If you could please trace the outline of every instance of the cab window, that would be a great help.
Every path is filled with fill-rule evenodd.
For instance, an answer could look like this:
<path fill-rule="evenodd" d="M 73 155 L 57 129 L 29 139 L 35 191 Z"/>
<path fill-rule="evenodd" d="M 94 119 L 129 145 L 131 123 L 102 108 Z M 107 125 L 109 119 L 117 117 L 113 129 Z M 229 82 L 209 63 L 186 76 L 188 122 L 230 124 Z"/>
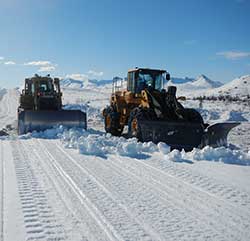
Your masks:
<path fill-rule="evenodd" d="M 129 72 L 128 75 L 128 81 L 127 90 L 133 92 L 134 92 L 135 87 L 135 83 L 134 79 L 135 73 L 133 72 Z"/>

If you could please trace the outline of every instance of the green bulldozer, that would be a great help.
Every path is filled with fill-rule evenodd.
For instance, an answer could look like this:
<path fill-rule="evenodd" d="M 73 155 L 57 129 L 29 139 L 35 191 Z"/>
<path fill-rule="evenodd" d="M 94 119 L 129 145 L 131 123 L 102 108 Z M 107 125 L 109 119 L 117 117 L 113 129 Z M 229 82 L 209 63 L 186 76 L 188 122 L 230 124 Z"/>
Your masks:
<path fill-rule="evenodd" d="M 35 77 L 25 79 L 25 85 L 20 96 L 20 104 L 18 108 L 18 133 L 19 135 L 34 131 L 42 131 L 51 128 L 55 126 L 61 125 L 72 128 L 72 127 L 87 128 L 86 113 L 79 110 L 64 110 L 62 107 L 62 93 L 60 87 L 60 82 L 58 78 L 51 78 L 49 75 L 44 77 L 37 75 L 33 76 Z"/>

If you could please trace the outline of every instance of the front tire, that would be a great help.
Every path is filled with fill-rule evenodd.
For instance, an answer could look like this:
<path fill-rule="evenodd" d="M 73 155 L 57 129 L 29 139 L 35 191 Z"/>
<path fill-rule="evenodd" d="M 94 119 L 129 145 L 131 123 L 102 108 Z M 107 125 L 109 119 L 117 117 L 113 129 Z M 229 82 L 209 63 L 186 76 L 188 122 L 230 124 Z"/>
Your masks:
<path fill-rule="evenodd" d="M 145 112 L 144 114 L 143 109 L 137 108 L 135 108 L 135 109 L 131 111 L 130 116 L 128 122 L 128 134 L 130 138 L 135 137 L 140 141 L 142 141 L 142 131 L 139 123 L 140 121 L 145 119 Z"/>
<path fill-rule="evenodd" d="M 121 136 L 122 130 L 123 132 L 123 127 L 120 125 L 119 116 L 120 118 L 119 113 L 114 111 L 113 108 L 109 107 L 104 111 L 105 113 L 104 118 L 105 130 L 106 132 L 111 134 L 115 136 Z"/>

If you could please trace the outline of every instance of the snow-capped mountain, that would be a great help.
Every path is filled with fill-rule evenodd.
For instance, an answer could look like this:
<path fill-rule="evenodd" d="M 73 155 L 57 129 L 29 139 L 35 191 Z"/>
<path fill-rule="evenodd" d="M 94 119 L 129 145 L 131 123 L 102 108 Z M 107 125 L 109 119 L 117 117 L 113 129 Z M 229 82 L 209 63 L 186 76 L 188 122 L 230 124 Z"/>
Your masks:
<path fill-rule="evenodd" d="M 207 76 L 203 75 L 201 75 L 194 79 L 190 78 L 180 79 L 179 77 L 178 79 L 180 80 L 177 83 L 176 80 L 177 78 L 172 78 L 169 82 L 167 82 L 165 87 L 173 85 L 177 87 L 177 94 L 180 95 L 185 95 L 189 94 L 198 95 L 210 89 L 213 89 L 218 87 L 222 85 L 220 82 L 211 80 Z M 185 81 L 180 81 L 181 80 L 183 80 Z"/>
<path fill-rule="evenodd" d="M 191 83 L 195 86 L 201 88 L 216 88 L 222 86 L 222 85 L 223 84 L 218 81 L 214 81 L 210 79 L 206 76 L 205 75 L 201 75 L 199 76 Z"/>
<path fill-rule="evenodd" d="M 88 83 L 88 79 L 84 80 L 77 80 L 69 78 L 65 79 L 62 79 L 60 82 L 60 83 L 62 87 L 75 88 L 82 88 L 86 87 Z"/>
<path fill-rule="evenodd" d="M 78 80 L 70 78 L 65 78 L 60 81 L 62 87 L 64 88 L 64 87 L 76 89 L 78 88 L 82 89 L 85 88 L 98 87 L 107 85 L 112 83 L 112 80 L 105 80 L 87 79 L 87 78 L 83 80 Z"/>
<path fill-rule="evenodd" d="M 212 90 L 208 90 L 206 93 L 206 95 L 215 95 L 213 96 L 223 95 L 238 96 L 242 98 L 245 98 L 250 95 L 250 75 L 246 75 L 235 79 L 228 83 L 224 84 L 224 85 Z"/>
<path fill-rule="evenodd" d="M 205 76 L 206 75 L 201 75 L 196 78 L 187 78 L 189 77 L 181 78 L 176 78 L 174 77 L 164 85 L 167 90 L 167 87 L 173 85 L 177 87 L 177 96 L 183 95 L 191 97 L 199 96 L 203 95 L 208 96 L 229 95 L 234 96 L 238 96 L 244 98 L 250 95 L 250 75 L 248 75 L 237 78 L 230 82 L 223 85 L 220 81 L 214 81 Z M 61 80 L 61 84 L 62 88 L 83 89 L 89 89 L 94 88 L 99 89 L 106 90 L 110 91 L 112 87 L 112 80 L 95 80 L 97 79 L 89 80 L 91 79 L 78 80 L 70 78 L 66 78 Z M 127 86 L 125 81 L 123 86 Z"/>

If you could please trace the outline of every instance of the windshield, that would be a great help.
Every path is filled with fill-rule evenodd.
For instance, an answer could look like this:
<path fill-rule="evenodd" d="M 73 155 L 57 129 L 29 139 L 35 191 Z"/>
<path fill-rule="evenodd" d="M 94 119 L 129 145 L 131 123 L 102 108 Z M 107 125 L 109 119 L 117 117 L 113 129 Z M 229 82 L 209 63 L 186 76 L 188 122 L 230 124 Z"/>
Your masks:
<path fill-rule="evenodd" d="M 39 92 L 52 92 L 53 90 L 53 86 L 51 82 L 52 81 L 41 81 L 39 87 Z"/>
<path fill-rule="evenodd" d="M 162 72 L 154 71 L 144 71 L 146 72 L 140 71 L 139 73 L 137 85 L 137 92 L 139 92 L 144 89 L 148 87 L 152 87 L 153 89 L 160 90 L 164 87 L 162 85 L 163 81 L 163 74 Z"/>

